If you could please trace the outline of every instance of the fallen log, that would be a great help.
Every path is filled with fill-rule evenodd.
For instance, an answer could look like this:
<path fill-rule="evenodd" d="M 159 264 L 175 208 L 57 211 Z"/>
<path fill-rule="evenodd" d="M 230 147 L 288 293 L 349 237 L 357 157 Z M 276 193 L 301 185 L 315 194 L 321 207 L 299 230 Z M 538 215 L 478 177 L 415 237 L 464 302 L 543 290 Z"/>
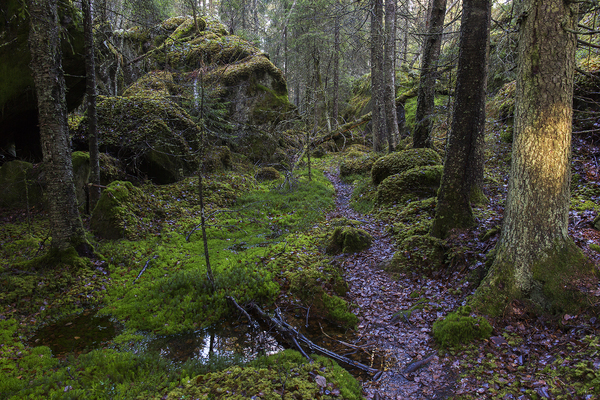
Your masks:
<path fill-rule="evenodd" d="M 301 345 L 302 344 L 309 348 L 311 352 L 319 353 L 335 360 L 336 361 L 364 371 L 373 375 L 381 371 L 363 364 L 316 345 L 293 327 L 287 323 L 279 316 L 273 317 L 265 313 L 258 305 L 251 303 L 248 307 L 250 311 L 257 315 L 259 319 L 273 329 L 291 346 L 298 349 L 307 359 L 311 360 L 303 349 Z"/>
<path fill-rule="evenodd" d="M 336 129 L 324 136 L 315 140 L 311 144 L 311 146 L 315 147 L 331 139 L 335 139 L 341 136 L 345 133 L 360 126 L 369 122 L 372 118 L 372 113 L 370 112 L 355 120 L 342 125 Z M 417 87 L 415 87 L 410 90 L 397 97 L 395 101 L 396 106 L 400 105 L 404 105 L 407 100 L 413 97 L 417 96 Z"/>

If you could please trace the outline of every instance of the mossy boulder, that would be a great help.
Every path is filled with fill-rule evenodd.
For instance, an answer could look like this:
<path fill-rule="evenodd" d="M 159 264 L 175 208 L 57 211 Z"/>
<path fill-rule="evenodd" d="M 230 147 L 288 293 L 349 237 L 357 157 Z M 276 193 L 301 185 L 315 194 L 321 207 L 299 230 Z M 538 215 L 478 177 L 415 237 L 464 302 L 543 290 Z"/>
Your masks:
<path fill-rule="evenodd" d="M 232 160 L 230 148 L 226 146 L 216 146 L 211 148 L 207 150 L 203 160 L 202 166 L 205 172 L 212 172 L 221 171 L 232 167 Z"/>
<path fill-rule="evenodd" d="M 331 254 L 346 253 L 357 253 L 370 247 L 373 239 L 369 233 L 361 229 L 350 226 L 345 226 L 343 227 L 339 226 L 335 228 L 328 241 L 327 252 Z"/>
<path fill-rule="evenodd" d="M 404 172 L 416 167 L 425 166 L 442 165 L 441 157 L 433 149 L 425 148 L 417 148 L 415 149 L 410 149 L 390 154 L 381 158 L 374 164 L 371 172 L 371 176 L 374 184 L 379 185 L 385 179 L 390 176 Z"/>
<path fill-rule="evenodd" d="M 596 230 L 600 230 L 600 215 L 597 215 L 593 222 L 593 226 Z"/>
<path fill-rule="evenodd" d="M 146 97 L 160 97 L 165 98 L 178 92 L 178 89 L 171 72 L 158 70 L 156 71 L 152 71 L 140 78 L 125 90 L 123 94 L 124 97 L 140 96 L 142 95 Z"/>
<path fill-rule="evenodd" d="M 258 181 L 269 181 L 276 180 L 280 178 L 280 173 L 275 168 L 271 167 L 263 167 L 256 173 L 255 178 Z"/>
<path fill-rule="evenodd" d="M 492 326 L 484 317 L 472 315 L 472 310 L 470 306 L 458 307 L 457 311 L 450 313 L 442 320 L 437 320 L 433 325 L 433 335 L 435 340 L 444 348 L 467 343 L 476 340 L 489 338 L 493 330 Z"/>
<path fill-rule="evenodd" d="M 15 208 L 30 206 L 42 207 L 44 203 L 44 194 L 45 182 L 43 172 L 43 168 L 41 164 L 36 165 L 23 161 L 15 160 L 3 164 L 0 168 L 0 207 Z"/>
<path fill-rule="evenodd" d="M 344 157 L 340 165 L 340 178 L 346 178 L 355 175 L 365 175 L 370 173 L 374 164 L 380 156 L 375 153 L 363 153 L 353 152 Z"/>
<path fill-rule="evenodd" d="M 115 181 L 110 184 L 104 189 L 98 202 L 92 213 L 92 217 L 90 222 L 92 230 L 96 236 L 105 239 L 117 239 L 135 236 L 133 230 L 137 224 L 137 217 L 133 211 L 134 203 L 139 202 L 134 199 L 136 197 L 144 197 L 143 192 L 138 188 L 134 187 L 131 182 L 121 181 Z"/>
<path fill-rule="evenodd" d="M 185 110 L 167 98 L 161 97 L 149 97 L 141 95 L 133 95 L 129 97 L 111 97 L 99 96 L 97 105 L 98 115 L 98 128 L 101 148 L 111 154 L 116 154 L 127 172 L 134 176 L 150 178 L 154 182 L 160 184 L 172 183 L 181 180 L 184 176 L 196 172 L 198 165 L 198 161 L 194 154 L 200 144 L 200 129 Z M 79 140 L 86 141 L 87 117 L 80 123 Z"/>
<path fill-rule="evenodd" d="M 378 186 L 376 199 L 376 203 L 380 205 L 395 203 L 403 203 L 409 201 L 422 199 L 436 196 L 439 188 L 443 171 L 443 166 L 439 165 L 416 167 L 402 173 L 388 177 Z"/>
<path fill-rule="evenodd" d="M 28 41 L 30 27 L 29 16 L 21 0 L 8 0 L 0 2 L 0 36 L 0 111 L 0 149 L 13 142 L 18 157 L 41 162 L 42 156 L 37 115 L 37 102 L 34 93 L 34 84 L 30 66 L 31 58 Z M 83 34 L 81 13 L 72 2 L 59 2 L 59 17 L 62 42 L 62 61 L 67 89 L 67 105 L 71 110 L 79 105 L 85 92 L 85 63 L 83 57 Z"/>
<path fill-rule="evenodd" d="M 426 235 L 430 230 L 435 213 L 437 198 L 428 198 L 428 199 L 411 202 L 402 207 L 400 211 L 394 210 L 395 214 L 392 227 L 390 229 L 396 239 L 397 243 L 401 243 L 405 239 L 411 236 L 420 235 Z"/>
<path fill-rule="evenodd" d="M 410 236 L 400 242 L 389 266 L 391 272 L 401 271 L 404 272 L 416 272 L 420 274 L 432 275 L 443 267 L 445 258 L 446 249 L 443 241 L 427 234 L 423 235 L 418 235 Z"/>

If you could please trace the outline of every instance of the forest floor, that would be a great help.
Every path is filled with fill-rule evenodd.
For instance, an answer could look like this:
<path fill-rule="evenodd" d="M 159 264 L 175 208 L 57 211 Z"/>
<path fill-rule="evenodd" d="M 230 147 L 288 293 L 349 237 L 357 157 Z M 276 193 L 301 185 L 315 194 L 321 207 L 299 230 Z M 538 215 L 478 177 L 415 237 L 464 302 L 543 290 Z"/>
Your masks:
<path fill-rule="evenodd" d="M 431 334 L 433 322 L 462 305 L 468 295 L 473 293 L 481 276 L 486 252 L 495 245 L 497 238 L 484 242 L 478 239 L 488 228 L 500 225 L 508 177 L 500 178 L 488 191 L 489 205 L 480 210 L 479 228 L 473 231 L 457 233 L 449 239 L 449 244 L 463 246 L 461 260 L 435 279 L 416 273 L 391 276 L 382 268 L 395 252 L 394 239 L 387 222 L 357 212 L 349 206 L 353 186 L 341 181 L 336 171 L 330 170 L 327 176 L 334 184 L 337 194 L 336 209 L 327 215 L 327 219 L 343 217 L 363 222 L 361 228 L 373 235 L 373 244 L 369 249 L 346 257 L 343 262 L 349 288 L 348 299 L 358 306 L 358 336 L 384 355 L 384 373 L 375 379 L 363 382 L 364 396 L 369 399 L 428 399 L 451 398 L 530 399 L 540 398 L 591 399 L 600 396 L 600 322 L 597 315 L 597 301 L 579 315 L 564 314 L 553 317 L 537 317 L 529 314 L 518 304 L 513 304 L 511 314 L 491 322 L 494 328 L 491 339 L 445 350 L 438 347 Z M 570 234 L 594 263 L 600 267 L 597 253 L 589 249 L 587 245 L 600 242 L 599 232 L 591 228 L 591 213 L 575 211 L 570 214 Z M 597 180 L 597 166 L 583 162 L 578 172 Z M 577 150 L 594 154 L 598 148 L 589 148 L 581 141 Z"/>

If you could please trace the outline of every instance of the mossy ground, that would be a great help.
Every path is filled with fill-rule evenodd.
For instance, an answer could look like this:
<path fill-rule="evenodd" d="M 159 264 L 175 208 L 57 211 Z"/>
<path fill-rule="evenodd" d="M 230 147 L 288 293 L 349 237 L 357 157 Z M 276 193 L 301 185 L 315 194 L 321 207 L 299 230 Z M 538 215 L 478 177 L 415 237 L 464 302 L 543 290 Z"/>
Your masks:
<path fill-rule="evenodd" d="M 172 185 L 158 186 L 149 184 L 138 187 L 127 184 L 136 194 L 127 201 L 127 213 L 131 214 L 129 239 L 96 241 L 96 248 L 105 260 L 66 262 L 54 269 L 39 271 L 24 266 L 14 273 L 15 264 L 43 254 L 49 225 L 42 213 L 28 223 L 24 214 L 11 224 L 4 224 L 0 238 L 0 279 L 3 289 L 0 299 L 0 314 L 8 320 L 1 321 L 3 373 L 0 383 L 0 398 L 80 398 L 101 399 L 124 398 L 160 398 L 180 386 L 185 387 L 190 377 L 222 369 L 225 365 L 205 365 L 199 360 L 173 364 L 149 353 L 134 354 L 129 347 L 143 331 L 162 335 L 190 331 L 214 324 L 235 313 L 225 301 L 225 295 L 233 296 L 241 304 L 254 300 L 267 307 L 279 297 L 307 304 L 315 315 L 345 326 L 356 326 L 357 318 L 342 297 L 347 289 L 339 267 L 324 253 L 326 230 L 299 233 L 314 226 L 334 204 L 332 186 L 319 171 L 312 170 L 312 182 L 308 182 L 305 170 L 297 173 L 294 187 L 283 186 L 283 179 L 261 182 L 254 180 L 253 173 L 223 172 L 207 175 L 204 180 L 210 256 L 216 282 L 216 291 L 212 292 L 206 278 L 198 199 L 197 178 L 192 177 Z M 93 307 L 101 307 L 101 314 L 110 315 L 127 329 L 111 349 L 100 349 L 59 361 L 47 347 L 27 347 L 23 341 L 36 327 Z M 360 398 L 360 391 L 354 379 L 329 362 L 319 359 L 319 364 L 332 372 L 326 376 L 329 391 L 338 390 L 350 398 Z M 307 400 L 322 388 L 308 381 L 305 371 L 293 378 L 305 383 L 301 392 Z M 10 317 L 29 322 L 18 325 Z M 277 383 L 271 383 L 271 389 L 277 390 Z"/>

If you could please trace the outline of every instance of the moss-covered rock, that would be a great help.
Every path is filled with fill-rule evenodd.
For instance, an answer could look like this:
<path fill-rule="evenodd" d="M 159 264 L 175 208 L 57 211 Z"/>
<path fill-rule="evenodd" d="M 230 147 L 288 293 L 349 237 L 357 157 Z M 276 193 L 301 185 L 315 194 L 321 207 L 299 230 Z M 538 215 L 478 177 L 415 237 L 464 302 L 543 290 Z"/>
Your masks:
<path fill-rule="evenodd" d="M 176 182 L 188 174 L 195 172 L 198 166 L 198 161 L 194 154 L 200 144 L 200 129 L 186 111 L 173 102 L 163 97 L 149 97 L 142 95 L 133 95 L 129 97 L 109 97 L 99 96 L 97 105 L 98 115 L 98 127 L 101 148 L 112 154 L 117 154 L 128 173 L 136 176 L 147 177 L 160 184 Z M 80 137 L 86 138 L 87 116 L 80 125 Z"/>
<path fill-rule="evenodd" d="M 392 153 L 379 159 L 372 167 L 371 176 L 374 184 L 378 185 L 389 176 L 402 173 L 416 167 L 423 166 L 441 165 L 442 161 L 440 156 L 433 149 L 425 148 L 404 150 L 400 152 Z"/>
<path fill-rule="evenodd" d="M 119 239 L 133 236 L 133 231 L 137 223 L 136 216 L 131 209 L 134 197 L 144 197 L 143 192 L 139 189 L 133 186 L 132 182 L 116 181 L 111 183 L 108 187 L 104 189 L 100 198 L 92 213 L 92 217 L 90 222 L 92 230 L 97 237 L 108 239 Z"/>
<path fill-rule="evenodd" d="M 443 171 L 443 166 L 439 165 L 416 167 L 402 173 L 388 177 L 378 186 L 376 200 L 376 204 L 381 205 L 395 203 L 402 203 L 413 200 L 417 200 L 431 197 L 435 197 L 439 188 Z"/>
<path fill-rule="evenodd" d="M 212 172 L 221 171 L 232 167 L 232 160 L 230 148 L 226 146 L 216 146 L 211 148 L 207 150 L 203 160 L 202 164 L 204 172 Z"/>
<path fill-rule="evenodd" d="M 258 181 L 269 181 L 276 180 L 280 178 L 280 173 L 275 168 L 271 167 L 263 167 L 256 173 L 255 178 Z"/>
<path fill-rule="evenodd" d="M 380 156 L 375 153 L 363 153 L 353 152 L 345 156 L 340 164 L 340 178 L 346 178 L 355 175 L 365 175 L 370 173 L 374 164 Z"/>
<path fill-rule="evenodd" d="M 597 215 L 593 222 L 593 226 L 596 230 L 600 230 L 600 215 Z"/>
<path fill-rule="evenodd" d="M 165 98 L 178 92 L 178 90 L 173 78 L 173 74 L 168 71 L 156 70 L 158 71 L 152 71 L 145 75 L 139 79 L 124 91 L 123 96 L 126 97 L 139 96 L 143 95 L 145 97 L 161 97 Z"/>
<path fill-rule="evenodd" d="M 437 198 L 429 198 L 424 200 L 410 202 L 399 211 L 396 211 L 394 216 L 393 225 L 390 230 L 395 236 L 397 243 L 401 243 L 405 239 L 411 236 L 420 235 L 426 235 L 430 230 L 435 213 Z"/>
<path fill-rule="evenodd" d="M 23 161 L 15 160 L 3 164 L 0 168 L 0 206 L 10 208 L 17 207 L 35 206 L 39 207 L 43 205 L 44 201 L 43 190 L 45 186 L 45 182 L 43 176 L 43 169 L 41 164 L 36 165 Z"/>
<path fill-rule="evenodd" d="M 372 243 L 372 238 L 369 233 L 361 229 L 350 226 L 337 226 L 329 238 L 329 242 L 327 248 L 327 252 L 331 254 L 346 253 L 357 253 L 370 247 Z"/>
<path fill-rule="evenodd" d="M 467 343 L 479 339 L 485 339 L 489 338 L 493 330 L 492 326 L 484 317 L 472 315 L 471 307 L 466 306 L 457 308 L 457 311 L 450 313 L 442 320 L 437 320 L 433 325 L 433 335 L 435 340 L 444 348 Z"/>
<path fill-rule="evenodd" d="M 423 235 L 419 235 L 409 236 L 397 245 L 397 250 L 394 255 L 389 266 L 391 272 L 401 271 L 404 272 L 416 272 L 421 274 L 430 275 L 441 269 L 444 265 L 445 255 L 446 249 L 443 241 L 427 234 Z"/>

